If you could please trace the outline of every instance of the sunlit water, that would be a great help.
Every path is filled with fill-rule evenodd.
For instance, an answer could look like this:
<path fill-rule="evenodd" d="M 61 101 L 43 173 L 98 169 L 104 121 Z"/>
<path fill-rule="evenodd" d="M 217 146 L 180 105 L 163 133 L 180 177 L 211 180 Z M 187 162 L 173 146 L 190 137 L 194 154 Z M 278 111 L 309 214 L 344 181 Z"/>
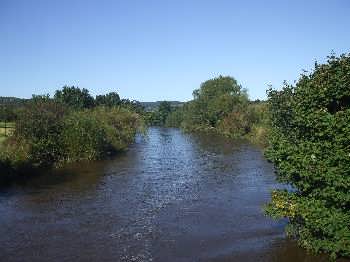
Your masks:
<path fill-rule="evenodd" d="M 81 163 L 61 169 L 0 191 L 0 261 L 265 261 L 319 261 L 325 258 L 309 256 L 293 242 L 286 240 L 284 233 L 285 221 L 274 221 L 264 215 L 261 208 L 269 199 L 270 189 L 280 186 L 275 181 L 272 165 L 266 161 L 259 149 L 243 141 L 233 141 L 215 136 L 183 134 L 179 129 L 150 128 L 147 138 L 139 137 L 126 153 L 119 154 L 113 159 L 91 163 Z"/>

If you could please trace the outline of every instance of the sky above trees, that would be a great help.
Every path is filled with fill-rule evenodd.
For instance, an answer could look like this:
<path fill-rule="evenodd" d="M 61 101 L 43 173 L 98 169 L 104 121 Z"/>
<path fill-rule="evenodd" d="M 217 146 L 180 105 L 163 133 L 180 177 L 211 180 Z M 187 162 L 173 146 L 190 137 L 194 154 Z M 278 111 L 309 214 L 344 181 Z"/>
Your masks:
<path fill-rule="evenodd" d="M 92 95 L 116 91 L 123 97 L 145 101 L 168 100 L 188 100 L 192 98 L 192 90 L 197 88 L 204 80 L 222 75 L 232 75 L 247 89 L 251 99 L 264 99 L 268 83 L 276 88 L 280 88 L 284 79 L 292 83 L 304 69 L 312 69 L 314 61 L 324 62 L 332 50 L 337 54 L 350 52 L 350 35 L 348 31 L 350 23 L 350 4 L 347 0 L 323 1 L 234 1 L 227 0 L 209 1 L 162 0 L 156 1 L 118 1 L 60 0 L 55 1 L 33 0 L 0 0 L 0 96 L 29 97 L 33 94 L 53 94 L 54 90 L 66 85 L 73 85 L 89 89 Z"/>

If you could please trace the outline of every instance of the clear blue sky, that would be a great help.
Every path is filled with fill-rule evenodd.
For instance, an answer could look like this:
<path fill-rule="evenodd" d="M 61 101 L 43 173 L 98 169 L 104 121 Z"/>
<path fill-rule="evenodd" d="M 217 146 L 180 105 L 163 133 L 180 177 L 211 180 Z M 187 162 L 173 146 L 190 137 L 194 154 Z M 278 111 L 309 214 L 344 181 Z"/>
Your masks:
<path fill-rule="evenodd" d="M 142 1 L 126 0 L 122 1 L 56 0 L 29 1 L 0 0 L 0 96 L 29 97 L 33 94 L 50 94 L 64 85 L 75 85 L 89 89 L 92 95 L 116 91 L 122 96 L 143 101 L 168 100 L 188 100 L 192 98 L 192 91 L 200 86 L 201 82 L 221 74 L 234 76 L 249 92 L 251 99 L 264 98 L 267 85 L 271 84 L 278 89 L 284 80 L 292 82 L 297 79 L 303 69 L 312 69 L 315 60 L 323 63 L 332 50 L 337 54 L 350 52 L 350 0 L 266 1 L 176 0 Z"/>

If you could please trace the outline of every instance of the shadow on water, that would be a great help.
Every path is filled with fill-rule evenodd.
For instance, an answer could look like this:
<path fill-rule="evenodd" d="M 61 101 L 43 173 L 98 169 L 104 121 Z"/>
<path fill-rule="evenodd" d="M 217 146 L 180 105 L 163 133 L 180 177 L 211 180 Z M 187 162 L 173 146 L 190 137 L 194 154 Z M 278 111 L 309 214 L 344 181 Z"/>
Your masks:
<path fill-rule="evenodd" d="M 292 241 L 286 240 L 283 231 L 285 221 L 274 221 L 264 216 L 260 207 L 269 200 L 269 193 L 272 188 L 279 186 L 275 181 L 272 166 L 264 158 L 260 150 L 244 141 L 234 141 L 213 135 L 195 134 L 183 134 L 179 129 L 151 128 L 146 138 L 139 137 L 127 152 L 109 160 L 71 165 L 59 170 L 50 171 L 47 175 L 37 177 L 23 184 L 17 184 L 0 192 L 0 244 L 1 258 L 5 261 L 266 261 L 322 261 L 324 257 L 309 256 Z"/>

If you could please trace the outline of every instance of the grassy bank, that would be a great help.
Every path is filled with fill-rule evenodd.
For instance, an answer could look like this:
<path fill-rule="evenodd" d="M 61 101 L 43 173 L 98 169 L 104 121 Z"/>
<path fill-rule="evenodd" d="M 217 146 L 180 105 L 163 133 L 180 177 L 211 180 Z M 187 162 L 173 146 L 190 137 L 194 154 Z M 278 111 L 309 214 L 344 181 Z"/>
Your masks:
<path fill-rule="evenodd" d="M 14 130 L 14 124 L 15 126 L 14 122 L 0 122 L 0 138 L 3 137 L 4 137 L 8 136 L 12 134 Z"/>

